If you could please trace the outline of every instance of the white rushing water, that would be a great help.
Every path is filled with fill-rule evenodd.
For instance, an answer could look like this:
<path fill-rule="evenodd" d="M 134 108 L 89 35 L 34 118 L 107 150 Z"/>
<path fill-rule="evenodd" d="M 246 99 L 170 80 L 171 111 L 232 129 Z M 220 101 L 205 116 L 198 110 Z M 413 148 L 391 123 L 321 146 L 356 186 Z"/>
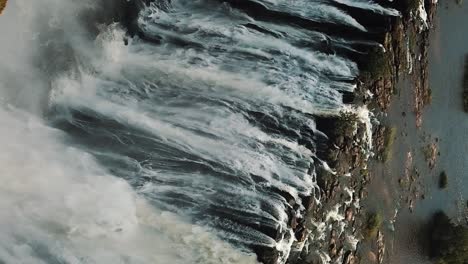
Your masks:
<path fill-rule="evenodd" d="M 256 258 L 251 251 L 266 248 L 279 250 L 279 262 L 285 262 L 294 238 L 289 212 L 299 215 L 304 211 L 303 198 L 318 194 L 314 166 L 325 166 L 316 156 L 327 136 L 317 130 L 313 115 L 332 116 L 351 108 L 342 103 L 342 91 L 352 92 L 355 86 L 352 81 L 358 73 L 356 64 L 338 52 L 322 52 L 323 47 L 355 52 L 353 44 L 375 45 L 369 41 L 348 40 L 318 31 L 253 17 L 220 1 L 189 0 L 156 1 L 142 10 L 135 23 L 138 29 L 137 36 L 129 36 L 124 25 L 115 20 L 112 13 L 127 1 L 11 0 L 0 20 L 1 47 L 0 80 L 0 178 L 2 182 L 0 196 L 0 263 L 256 263 Z M 254 1 L 271 11 L 317 22 L 325 21 L 366 32 L 364 26 L 338 7 L 320 0 L 313 4 L 303 1 Z M 347 5 L 393 15 L 394 11 L 372 3 L 339 1 Z"/>
<path fill-rule="evenodd" d="M 2 152 L 0 156 L 2 180 L 0 210 L 1 208 L 0 223 L 2 230 L 0 237 L 0 258 L 3 263 L 248 263 L 255 263 L 255 258 L 237 251 L 200 227 L 188 223 L 176 215 L 153 208 L 140 198 L 125 181 L 110 175 L 95 162 L 91 155 L 65 145 L 63 133 L 44 125 L 41 121 L 27 113 L 6 107 L 2 107 L 0 114 L 2 125 L 8 127 L 8 131 L 2 130 L 1 138 Z"/>
<path fill-rule="evenodd" d="M 35 32 L 36 27 L 47 26 L 39 23 L 57 23 L 56 27 L 63 27 L 65 22 L 70 24 L 65 37 L 74 45 L 84 45 L 77 48 L 88 49 L 93 42 L 87 43 L 77 35 L 79 26 L 69 16 L 94 2 L 75 4 L 70 1 L 10 1 L 8 13 L 0 21 L 2 36 L 0 87 L 2 102 L 0 109 L 0 144 L 2 148 L 0 155 L 0 177 L 1 181 L 0 224 L 2 232 L 0 236 L 0 263 L 7 263 L 255 263 L 255 257 L 232 248 L 204 229 L 168 212 L 161 211 L 151 206 L 136 193 L 127 182 L 112 175 L 100 166 L 90 154 L 68 145 L 65 133 L 47 126 L 41 119 L 44 108 L 40 101 L 47 96 L 47 79 L 36 70 L 33 63 L 36 55 L 43 60 L 49 59 L 38 53 L 42 47 L 35 46 L 37 39 L 42 32 Z M 47 11 L 47 17 L 42 16 L 41 11 Z M 52 83 L 60 82 L 60 79 L 53 79 Z"/>
<path fill-rule="evenodd" d="M 2 36 L 2 57 L 8 60 L 1 63 L 0 84 L 2 99 L 0 110 L 1 127 L 0 132 L 2 151 L 0 155 L 0 178 L 2 182 L 0 194 L 0 224 L 2 231 L 0 238 L 0 263 L 201 263 L 255 263 L 255 257 L 238 251 L 221 241 L 204 229 L 168 212 L 161 211 L 147 204 L 131 187 L 127 182 L 112 175 L 100 166 L 90 154 L 68 145 L 65 133 L 49 126 L 41 120 L 43 107 L 39 101 L 46 93 L 46 82 L 33 67 L 34 47 L 28 44 L 36 43 L 37 34 L 34 30 L 37 12 L 48 10 L 53 14 L 67 11 L 73 13 L 84 7 L 78 4 L 49 1 L 43 1 L 36 6 L 29 1 L 13 1 L 8 7 L 19 13 L 9 13 L 0 20 Z M 51 16 L 49 22 L 58 19 Z M 59 25 L 64 21 L 58 20 Z"/>

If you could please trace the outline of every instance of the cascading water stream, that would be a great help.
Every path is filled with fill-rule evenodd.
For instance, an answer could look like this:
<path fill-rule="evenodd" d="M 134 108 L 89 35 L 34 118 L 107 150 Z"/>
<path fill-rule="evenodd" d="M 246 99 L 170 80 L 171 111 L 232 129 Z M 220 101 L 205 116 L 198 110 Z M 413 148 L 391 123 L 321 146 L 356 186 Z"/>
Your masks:
<path fill-rule="evenodd" d="M 343 93 L 354 91 L 354 79 L 358 73 L 357 64 L 350 58 L 377 44 L 371 38 L 350 38 L 339 34 L 344 31 L 367 33 L 366 23 L 349 14 L 357 11 L 372 14 L 397 15 L 396 11 L 366 1 L 241 1 L 185 0 L 134 2 L 47 0 L 36 1 L 12 0 L 0 21 L 0 32 L 4 41 L 0 55 L 1 136 L 0 173 L 2 182 L 0 223 L 6 231 L 0 238 L 0 263 L 254 263 L 256 258 L 251 252 L 278 252 L 278 262 L 285 262 L 295 236 L 290 225 L 291 214 L 302 215 L 305 200 L 319 198 L 315 167 L 324 165 L 318 154 L 328 137 L 315 126 L 314 116 L 332 116 L 350 108 L 343 101 Z M 268 12 L 256 13 L 256 9 Z"/>

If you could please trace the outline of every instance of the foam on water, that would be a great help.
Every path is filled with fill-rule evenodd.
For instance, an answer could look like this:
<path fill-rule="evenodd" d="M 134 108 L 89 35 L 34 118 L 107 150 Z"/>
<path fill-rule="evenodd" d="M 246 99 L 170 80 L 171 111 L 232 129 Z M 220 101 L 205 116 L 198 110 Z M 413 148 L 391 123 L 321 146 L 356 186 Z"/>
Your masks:
<path fill-rule="evenodd" d="M 0 178 L 2 182 L 0 224 L 3 228 L 0 241 L 0 260 L 7 263 L 192 263 L 256 263 L 255 256 L 241 252 L 217 238 L 212 232 L 171 213 L 162 211 L 150 205 L 125 181 L 112 175 L 98 164 L 92 155 L 69 145 L 66 134 L 50 127 L 41 119 L 41 100 L 47 92 L 45 79 L 33 65 L 34 53 L 25 48 L 36 41 L 29 24 L 37 19 L 38 13 L 28 13 L 48 8 L 52 12 L 80 6 L 64 2 L 42 2 L 37 5 L 20 1 L 12 1 L 9 7 L 20 13 L 9 15 L 8 22 L 18 21 L 15 32 L 6 30 L 2 19 L 2 30 L 6 35 L 2 57 L 11 59 L 9 64 L 2 64 L 0 119 L 2 126 L 0 133 L 2 149 L 0 156 Z M 52 83 L 62 82 L 60 77 Z M 52 15 L 51 23 L 58 18 Z M 19 106 L 29 111 L 20 110 Z"/>
<path fill-rule="evenodd" d="M 358 47 L 377 45 L 369 40 L 350 40 L 288 23 L 256 18 L 225 3 L 201 0 L 155 1 L 141 11 L 136 21 L 137 33 L 133 37 L 111 14 L 120 5 L 111 0 L 91 1 L 51 0 L 37 1 L 16 0 L 11 2 L 4 17 L 0 17 L 0 32 L 5 38 L 0 55 L 10 63 L 0 63 L 0 119 L 2 123 L 0 130 L 0 177 L 2 181 L 0 225 L 4 226 L 0 247 L 0 259 L 6 262 L 41 263 L 256 263 L 250 249 L 266 248 L 279 251 L 279 262 L 286 261 L 296 238 L 290 224 L 292 214 L 299 219 L 305 211 L 304 198 L 318 199 L 320 190 L 316 182 L 315 166 L 333 171 L 317 155 L 328 137 L 317 129 L 314 116 L 335 116 L 344 111 L 353 111 L 370 127 L 369 112 L 363 108 L 356 109 L 343 104 L 343 92 L 354 92 L 354 80 L 358 73 L 357 64 L 344 54 L 360 53 Z M 357 20 L 331 3 L 303 1 L 260 1 L 255 1 L 274 15 L 315 23 L 333 23 L 346 29 L 366 30 Z M 347 5 L 391 15 L 395 12 L 376 4 L 353 1 Z M 327 220 L 342 220 L 338 206 L 329 212 Z M 317 229 L 324 229 L 324 223 L 316 223 Z"/>
<path fill-rule="evenodd" d="M 2 125 L 8 127 L 8 131 L 2 130 L 1 135 L 2 153 L 0 154 L 2 187 L 0 207 L 1 211 L 0 224 L 4 231 L 0 236 L 0 259 L 8 263 L 197 263 L 255 263 L 255 257 L 238 252 L 199 226 L 190 224 L 173 214 L 159 211 L 150 206 L 135 193 L 127 182 L 111 175 L 99 166 L 89 154 L 65 145 L 65 136 L 62 132 L 48 127 L 34 116 L 7 106 L 1 106 L 0 111 Z"/>

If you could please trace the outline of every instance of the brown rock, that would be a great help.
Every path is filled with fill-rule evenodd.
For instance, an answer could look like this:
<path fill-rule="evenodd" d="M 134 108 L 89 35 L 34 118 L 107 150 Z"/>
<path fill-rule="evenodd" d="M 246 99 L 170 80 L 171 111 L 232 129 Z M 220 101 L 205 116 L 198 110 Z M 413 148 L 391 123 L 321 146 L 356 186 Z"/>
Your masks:
<path fill-rule="evenodd" d="M 331 244 L 329 248 L 330 257 L 333 258 L 335 258 L 337 254 L 337 248 L 336 244 Z"/>
<path fill-rule="evenodd" d="M 353 209 L 350 207 L 349 207 L 346 209 L 345 216 L 346 221 L 351 222 L 353 218 Z"/>
<path fill-rule="evenodd" d="M 356 256 L 355 258 L 354 254 L 350 254 L 352 253 L 348 254 L 345 258 L 343 263 L 346 264 L 355 264 L 357 263 Z"/>
<path fill-rule="evenodd" d="M 377 258 L 376 254 L 371 251 L 370 250 L 367 254 L 367 260 L 371 263 L 377 263 Z"/>
<path fill-rule="evenodd" d="M 293 230 L 296 229 L 296 228 L 298 224 L 298 220 L 295 214 L 292 214 L 291 220 L 290 221 L 290 225 Z"/>

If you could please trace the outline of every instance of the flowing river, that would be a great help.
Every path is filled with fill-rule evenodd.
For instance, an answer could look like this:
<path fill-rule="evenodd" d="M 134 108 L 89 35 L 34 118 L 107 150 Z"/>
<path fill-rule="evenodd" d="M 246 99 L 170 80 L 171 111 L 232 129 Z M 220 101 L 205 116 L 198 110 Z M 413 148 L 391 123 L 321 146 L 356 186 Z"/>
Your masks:
<path fill-rule="evenodd" d="M 251 0 L 247 1 L 185 0 L 130 1 L 90 0 L 11 0 L 0 18 L 0 147 L 0 227 L 0 263 L 256 263 L 258 252 L 270 249 L 279 252 L 278 263 L 286 262 L 294 236 L 288 224 L 291 198 L 295 201 L 293 210 L 299 215 L 304 211 L 303 200 L 309 197 L 319 199 L 315 171 L 316 166 L 326 166 L 318 154 L 327 138 L 325 133 L 317 129 L 314 117 L 333 116 L 352 107 L 343 103 L 344 95 L 354 92 L 358 68 L 354 59 L 372 47 L 377 47 L 376 36 L 386 29 L 376 26 L 399 12 L 370 1 L 354 0 Z"/>

